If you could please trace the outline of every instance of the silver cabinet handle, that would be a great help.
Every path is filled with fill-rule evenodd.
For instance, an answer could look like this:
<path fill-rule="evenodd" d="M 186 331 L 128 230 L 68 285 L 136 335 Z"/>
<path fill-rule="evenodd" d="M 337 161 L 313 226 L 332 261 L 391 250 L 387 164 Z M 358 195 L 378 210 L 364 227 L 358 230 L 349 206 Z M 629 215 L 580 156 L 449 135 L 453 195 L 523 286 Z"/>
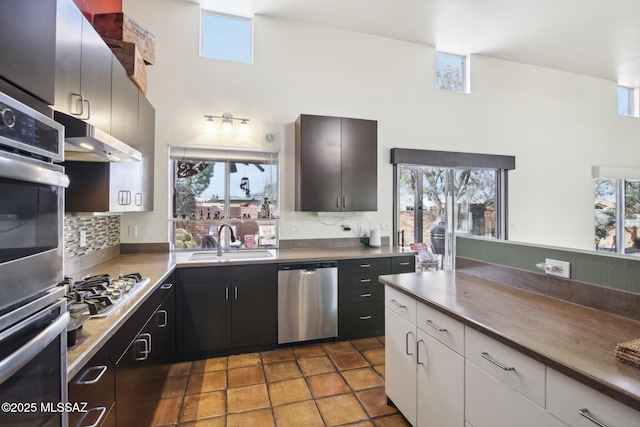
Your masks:
<path fill-rule="evenodd" d="M 360 282 L 363 283 L 371 282 L 372 279 L 368 278 L 366 279 L 360 279 Z"/>
<path fill-rule="evenodd" d="M 508 371 L 515 371 L 515 367 L 507 367 L 496 361 L 491 358 L 487 352 L 482 352 L 481 355 L 482 357 L 503 370 Z"/>
<path fill-rule="evenodd" d="M 238 287 L 236 286 L 234 286 L 234 297 L 237 301 L 238 297 Z"/>
<path fill-rule="evenodd" d="M 399 262 L 399 265 L 402 266 L 410 265 L 410 262 Z"/>
<path fill-rule="evenodd" d="M 372 316 L 370 315 L 366 315 L 368 316 L 360 316 L 360 319 L 363 320 L 368 320 L 372 318 Z"/>
<path fill-rule="evenodd" d="M 100 411 L 102 411 L 101 412 L 97 419 L 95 423 L 84 427 L 96 427 L 102 424 L 102 419 L 106 413 L 107 412 L 107 408 L 103 406 L 90 409 L 89 409 L 82 418 L 81 425 L 87 417 L 91 412 Z"/>
<path fill-rule="evenodd" d="M 593 423 L 600 427 L 607 427 L 607 426 L 596 419 L 592 416 L 587 408 L 583 408 L 578 411 L 580 415 L 586 418 Z"/>
<path fill-rule="evenodd" d="M 83 102 L 87 104 L 87 117 L 85 118 L 81 118 L 84 120 L 89 120 L 91 116 L 91 104 L 90 100 L 84 99 L 83 97 Z"/>
<path fill-rule="evenodd" d="M 89 385 L 97 383 L 102 377 L 104 375 L 108 368 L 106 365 L 102 365 L 96 366 L 87 369 L 83 375 L 82 379 L 78 379 L 75 384 L 82 385 Z M 96 372 L 94 371 L 99 371 L 95 378 L 89 380 L 83 379 L 88 376 L 89 373 Z"/>
<path fill-rule="evenodd" d="M 416 358 L 417 364 L 424 365 L 424 363 L 422 362 L 420 362 L 420 356 L 419 358 L 420 353 L 419 350 L 419 346 L 421 342 L 424 343 L 424 340 L 418 340 L 418 342 L 416 344 Z"/>
<path fill-rule="evenodd" d="M 160 328 L 163 328 L 167 326 L 168 324 L 168 313 L 167 311 L 163 309 L 164 310 L 159 310 L 157 313 L 157 315 L 161 315 L 164 317 L 163 318 L 162 322 L 159 322 L 157 326 Z"/>
<path fill-rule="evenodd" d="M 359 295 L 364 298 L 371 297 L 371 293 L 365 293 L 363 294 Z"/>
<path fill-rule="evenodd" d="M 410 353 L 409 350 L 409 337 L 410 333 L 412 335 L 414 334 L 411 332 L 407 332 L 405 338 L 405 351 L 406 355 L 413 355 L 413 353 Z"/>
<path fill-rule="evenodd" d="M 149 346 L 147 340 L 143 338 L 139 338 L 134 341 L 134 345 L 137 343 L 142 343 L 143 347 L 143 348 L 140 352 L 140 356 L 135 356 L 134 359 L 136 361 L 143 361 L 147 359 L 149 354 Z"/>
<path fill-rule="evenodd" d="M 340 208 L 341 207 L 340 202 L 340 197 L 336 197 L 336 207 Z"/>
<path fill-rule="evenodd" d="M 229 287 L 225 287 L 225 300 L 229 300 Z"/>
<path fill-rule="evenodd" d="M 342 197 L 342 206 L 343 208 L 346 207 L 346 197 Z"/>
<path fill-rule="evenodd" d="M 363 268 L 370 268 L 371 266 L 371 264 L 361 264 L 360 267 Z"/>
<path fill-rule="evenodd" d="M 404 309 L 408 308 L 406 306 L 401 304 L 394 299 L 391 299 L 390 302 L 400 308 L 406 308 Z"/>
<path fill-rule="evenodd" d="M 138 206 L 142 206 L 142 203 L 143 197 L 142 193 L 135 193 L 135 205 Z"/>
<path fill-rule="evenodd" d="M 445 332 L 448 330 L 445 328 L 441 328 L 433 323 L 431 320 L 426 320 L 425 323 L 430 326 L 436 330 L 440 332 Z"/>
<path fill-rule="evenodd" d="M 166 290 L 169 289 L 171 289 L 173 285 L 172 283 L 167 283 L 162 285 L 161 284 L 160 289 Z"/>
<path fill-rule="evenodd" d="M 79 109 L 80 111 L 77 113 L 70 113 L 73 115 L 77 116 L 82 117 L 84 113 L 84 98 L 81 94 L 73 93 L 71 94 L 71 98 L 76 97 L 78 97 Z"/>

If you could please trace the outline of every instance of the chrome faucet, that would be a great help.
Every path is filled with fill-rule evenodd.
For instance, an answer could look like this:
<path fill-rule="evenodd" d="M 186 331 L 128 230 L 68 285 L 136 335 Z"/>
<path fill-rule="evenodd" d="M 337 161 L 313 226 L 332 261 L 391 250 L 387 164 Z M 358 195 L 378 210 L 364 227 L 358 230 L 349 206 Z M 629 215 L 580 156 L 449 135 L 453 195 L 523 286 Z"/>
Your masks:
<path fill-rule="evenodd" d="M 217 256 L 220 257 L 222 256 L 222 247 L 221 236 L 221 232 L 224 227 L 227 227 L 231 233 L 230 238 L 230 242 L 236 241 L 235 240 L 235 238 L 234 233 L 232 227 L 228 224 L 222 224 L 218 229 L 218 239 L 217 252 Z"/>

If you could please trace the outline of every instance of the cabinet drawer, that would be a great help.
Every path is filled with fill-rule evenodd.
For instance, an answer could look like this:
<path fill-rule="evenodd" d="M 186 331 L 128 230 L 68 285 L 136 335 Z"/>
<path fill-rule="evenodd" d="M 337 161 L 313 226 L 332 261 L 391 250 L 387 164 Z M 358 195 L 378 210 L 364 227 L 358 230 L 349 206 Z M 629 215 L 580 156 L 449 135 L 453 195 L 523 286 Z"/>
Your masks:
<path fill-rule="evenodd" d="M 426 333 L 459 354 L 464 356 L 464 325 L 458 321 L 424 304 L 417 302 L 417 326 Z"/>
<path fill-rule="evenodd" d="M 381 284 L 377 286 L 371 286 L 356 288 L 339 288 L 338 300 L 338 304 L 359 303 L 373 301 L 380 301 L 384 300 L 384 288 Z"/>
<path fill-rule="evenodd" d="M 347 274 L 339 274 L 339 288 L 357 288 L 366 286 L 381 285 L 377 278 L 384 273 L 374 272 L 357 272 L 359 273 Z"/>
<path fill-rule="evenodd" d="M 416 300 L 409 296 L 402 293 L 394 288 L 385 285 L 385 307 L 398 314 L 402 318 L 408 321 L 414 325 L 416 324 L 416 316 L 417 304 Z"/>
<path fill-rule="evenodd" d="M 465 358 L 497 379 L 544 408 L 545 404 L 545 366 L 515 350 L 471 328 L 465 327 Z"/>
<path fill-rule="evenodd" d="M 114 383 L 114 367 L 107 364 L 105 351 L 101 349 L 68 384 L 68 392 L 69 402 L 74 403 L 87 402 L 87 413 L 72 411 L 69 414 L 69 426 L 73 427 L 83 425 L 91 425 L 98 421 L 103 422 L 108 411 L 115 402 Z"/>
<path fill-rule="evenodd" d="M 600 393 L 552 369 L 547 369 L 547 408 L 549 412 L 571 426 L 583 427 L 593 427 L 599 424 L 588 419 L 588 417 L 608 427 L 640 426 L 640 412 L 635 410 Z"/>
<path fill-rule="evenodd" d="M 338 332 L 341 337 L 358 334 L 373 333 L 383 333 L 384 329 L 384 306 L 382 301 L 369 302 L 339 305 L 338 310 Z"/>
<path fill-rule="evenodd" d="M 411 272 L 415 272 L 415 255 L 406 255 L 408 256 L 394 257 L 391 258 L 391 273 L 394 274 Z"/>
<path fill-rule="evenodd" d="M 364 272 L 368 273 L 373 272 L 384 274 L 388 274 L 390 270 L 390 262 L 389 258 L 364 258 L 362 259 L 347 260 L 339 261 L 338 266 L 339 275 L 340 274 L 363 273 Z"/>

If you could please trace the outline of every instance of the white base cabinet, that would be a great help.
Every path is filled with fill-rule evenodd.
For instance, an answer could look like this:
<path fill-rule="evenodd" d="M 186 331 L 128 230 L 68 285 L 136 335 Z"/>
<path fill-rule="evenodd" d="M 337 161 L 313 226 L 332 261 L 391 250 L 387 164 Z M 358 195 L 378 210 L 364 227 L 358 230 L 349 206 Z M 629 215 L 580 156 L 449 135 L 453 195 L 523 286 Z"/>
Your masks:
<path fill-rule="evenodd" d="M 607 427 L 623 427 L 640 426 L 640 412 L 634 410 L 550 368 L 547 368 L 547 410 L 569 425 L 575 427 L 594 427 L 603 425 Z"/>
<path fill-rule="evenodd" d="M 412 425 L 416 427 L 416 386 L 417 382 L 415 349 L 416 335 L 416 327 L 388 308 L 385 311 L 385 389 L 387 397 L 391 400 Z"/>
<path fill-rule="evenodd" d="M 474 427 L 565 427 L 565 424 L 555 418 L 542 408 L 488 373 L 467 360 L 465 368 L 465 414 L 467 422 Z"/>
<path fill-rule="evenodd" d="M 386 346 L 385 376 L 386 394 L 414 427 L 464 427 L 464 358 L 446 345 L 463 345 L 463 325 L 447 316 L 440 317 L 424 304 L 418 303 L 414 299 L 387 287 L 385 291 L 385 328 Z"/>
<path fill-rule="evenodd" d="M 418 328 L 417 355 L 417 426 L 425 426 L 462 427 L 464 423 L 464 358 Z"/>

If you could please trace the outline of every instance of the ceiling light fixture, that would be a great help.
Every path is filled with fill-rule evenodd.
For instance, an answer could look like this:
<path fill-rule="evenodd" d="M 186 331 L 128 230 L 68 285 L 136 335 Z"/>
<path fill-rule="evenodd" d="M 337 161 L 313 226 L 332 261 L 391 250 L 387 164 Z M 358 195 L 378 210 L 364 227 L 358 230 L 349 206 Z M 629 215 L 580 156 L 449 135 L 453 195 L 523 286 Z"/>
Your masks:
<path fill-rule="evenodd" d="M 249 119 L 243 118 L 234 118 L 232 114 L 228 113 L 225 113 L 221 116 L 207 115 L 203 116 L 206 118 L 205 125 L 205 130 L 211 131 L 215 129 L 215 123 L 214 119 L 222 119 L 221 124 L 221 133 L 225 135 L 229 135 L 233 133 L 233 121 L 237 120 L 241 122 L 238 127 L 238 131 L 239 135 L 244 136 L 249 135 L 249 127 L 248 123 Z"/>

